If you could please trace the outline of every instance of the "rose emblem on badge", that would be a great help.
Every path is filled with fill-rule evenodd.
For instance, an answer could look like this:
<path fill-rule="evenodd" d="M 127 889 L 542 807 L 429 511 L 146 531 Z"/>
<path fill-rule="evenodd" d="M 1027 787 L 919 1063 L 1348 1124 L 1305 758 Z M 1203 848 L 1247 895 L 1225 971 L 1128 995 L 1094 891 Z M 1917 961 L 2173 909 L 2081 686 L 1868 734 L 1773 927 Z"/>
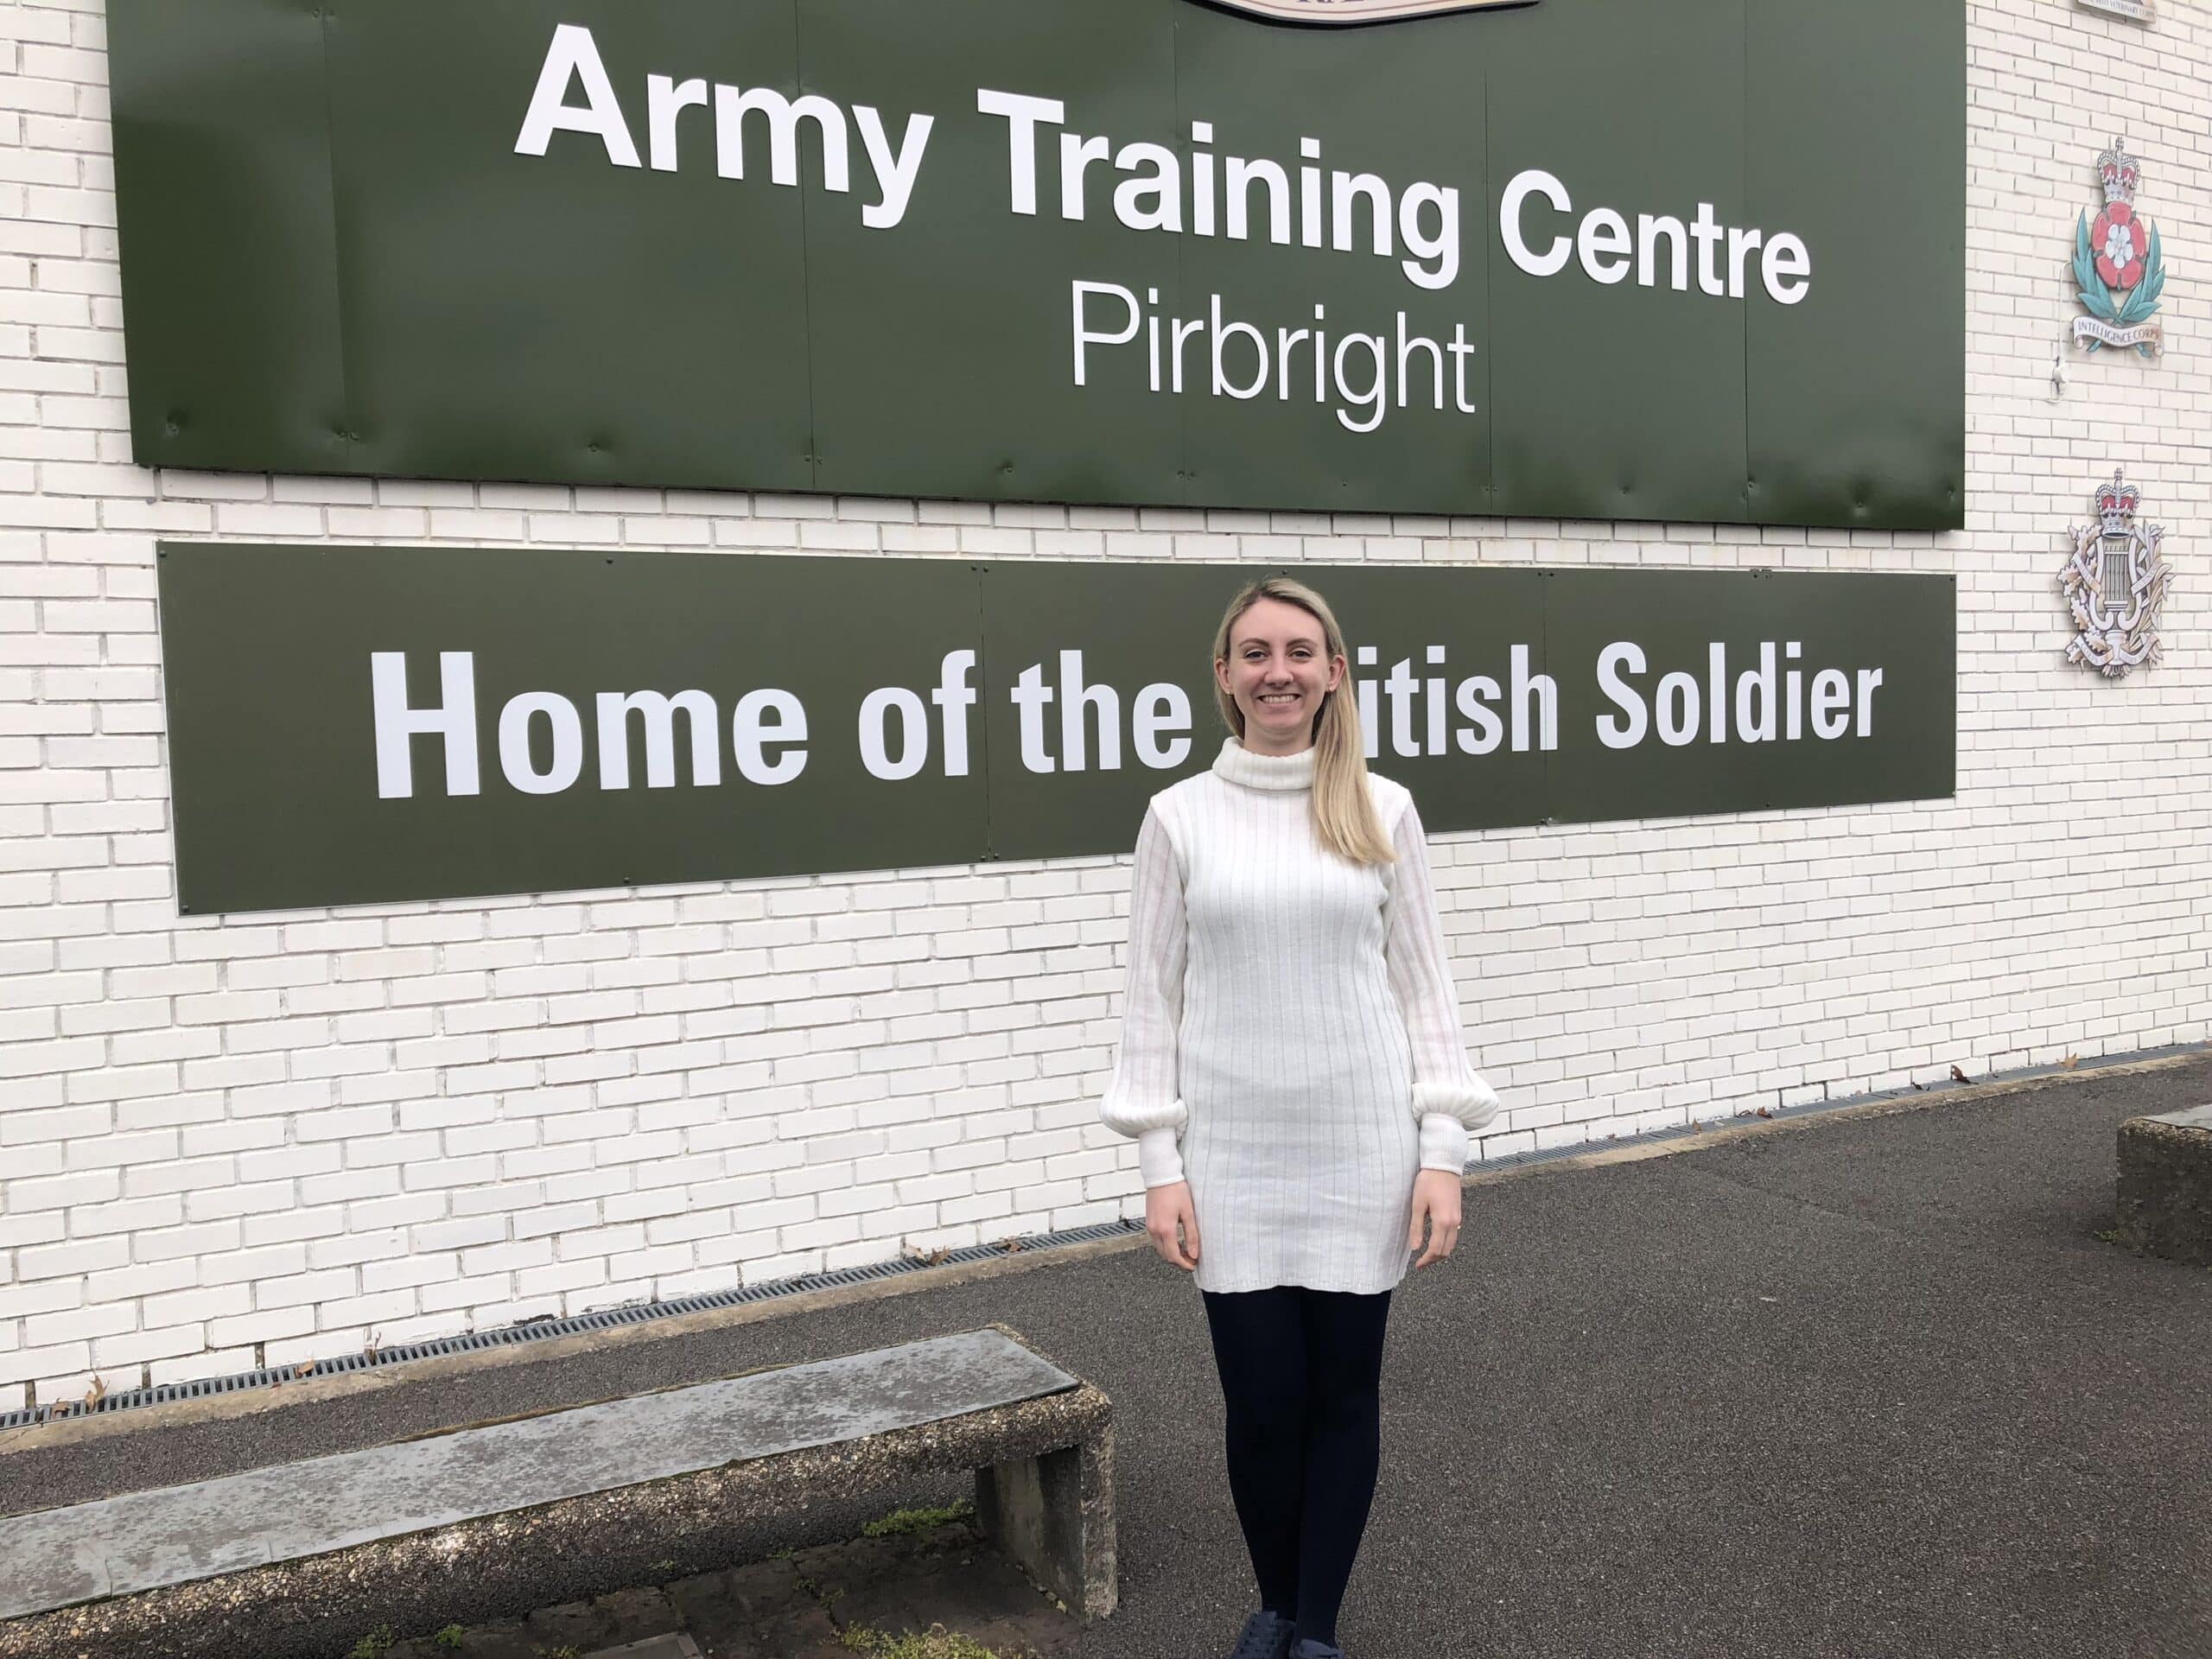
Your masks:
<path fill-rule="evenodd" d="M 2090 227 L 2090 244 L 2096 251 L 2095 268 L 2107 286 L 2120 289 L 2133 289 L 2142 277 L 2147 249 L 2142 226 L 2135 222 L 2132 205 L 2125 200 L 2113 202 L 2099 213 Z"/>

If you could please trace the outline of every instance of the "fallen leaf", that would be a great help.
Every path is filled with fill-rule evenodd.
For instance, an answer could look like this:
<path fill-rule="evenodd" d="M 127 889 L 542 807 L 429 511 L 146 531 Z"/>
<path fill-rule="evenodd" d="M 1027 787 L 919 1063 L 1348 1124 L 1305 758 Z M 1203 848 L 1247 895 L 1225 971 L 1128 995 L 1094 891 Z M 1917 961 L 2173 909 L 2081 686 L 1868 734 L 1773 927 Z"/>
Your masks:
<path fill-rule="evenodd" d="M 1022 1241 L 1019 1236 L 1010 1236 L 997 1242 L 996 1247 L 1007 1253 L 1014 1253 L 1019 1251 L 1024 1248 Z"/>
<path fill-rule="evenodd" d="M 295 1380 L 304 1378 L 312 1374 L 315 1368 L 315 1361 L 302 1362 L 295 1367 L 292 1375 Z"/>
<path fill-rule="evenodd" d="M 1974 1081 L 1955 1064 L 1950 1067 L 1950 1074 L 1952 1080 L 1963 1084 L 1970 1084 Z"/>
<path fill-rule="evenodd" d="M 2078 1063 L 2079 1058 L 2077 1054 L 2069 1054 L 2059 1062 L 2060 1069 L 2069 1071 L 2075 1068 Z"/>
<path fill-rule="evenodd" d="M 103 1379 L 96 1374 L 92 1378 L 82 1402 L 85 1409 L 89 1412 L 96 1408 L 107 1392 L 107 1389 Z"/>
<path fill-rule="evenodd" d="M 1771 1117 L 1773 1114 L 1770 1109 L 1764 1107 L 1757 1108 L 1754 1115 L 1764 1119 Z"/>

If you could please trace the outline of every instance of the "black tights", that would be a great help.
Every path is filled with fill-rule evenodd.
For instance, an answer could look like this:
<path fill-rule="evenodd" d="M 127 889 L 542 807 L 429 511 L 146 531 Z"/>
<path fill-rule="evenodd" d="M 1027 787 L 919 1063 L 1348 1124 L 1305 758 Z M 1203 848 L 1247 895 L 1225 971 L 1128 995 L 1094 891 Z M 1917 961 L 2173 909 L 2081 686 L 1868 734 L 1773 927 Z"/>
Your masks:
<path fill-rule="evenodd" d="M 1379 1465 L 1379 1376 L 1389 1295 L 1325 1292 L 1292 1286 L 1243 1293 L 1202 1293 L 1225 1404 L 1227 1466 L 1232 1496 L 1257 1578 L 1263 1607 L 1295 1621 L 1300 1636 L 1334 1644 L 1336 1620 L 1370 1509 Z"/>

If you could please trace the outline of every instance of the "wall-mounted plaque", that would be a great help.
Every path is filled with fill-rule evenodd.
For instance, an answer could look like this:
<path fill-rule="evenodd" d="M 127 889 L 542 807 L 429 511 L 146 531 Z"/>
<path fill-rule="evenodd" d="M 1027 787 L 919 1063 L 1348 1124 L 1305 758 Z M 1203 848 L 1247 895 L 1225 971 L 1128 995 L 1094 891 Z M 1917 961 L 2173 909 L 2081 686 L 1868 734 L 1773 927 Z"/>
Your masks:
<path fill-rule="evenodd" d="M 2133 197 L 2141 180 L 2141 161 L 2127 153 L 2123 137 L 2099 156 L 2097 166 L 2105 203 L 2093 221 L 2085 212 L 2079 216 L 2073 270 L 2078 298 L 2089 315 L 2074 319 L 2074 340 L 2093 353 L 2104 346 L 2132 347 L 2145 358 L 2163 353 L 2162 326 L 2154 321 L 2165 276 L 2159 237 L 2155 225 L 2137 214 Z"/>
<path fill-rule="evenodd" d="M 295 0 L 108 0 L 122 275 L 134 458 L 150 467 L 1080 503 L 1943 530 L 1964 524 L 1966 4 L 1955 0 L 1586 0 L 1511 7 L 1446 0 L 1243 0 L 1265 15 L 1185 0 L 390 0 L 340 8 Z"/>
<path fill-rule="evenodd" d="M 2077 632 L 2066 648 L 2066 659 L 2096 670 L 2107 678 L 2120 678 L 2135 666 L 2158 663 L 2161 648 L 2154 627 L 2171 580 L 2171 569 L 2162 556 L 2163 526 L 2138 524 L 2135 518 L 2140 493 L 2116 468 L 2111 480 L 2096 492 L 2096 521 L 2069 530 L 2075 544 L 2058 578 Z"/>

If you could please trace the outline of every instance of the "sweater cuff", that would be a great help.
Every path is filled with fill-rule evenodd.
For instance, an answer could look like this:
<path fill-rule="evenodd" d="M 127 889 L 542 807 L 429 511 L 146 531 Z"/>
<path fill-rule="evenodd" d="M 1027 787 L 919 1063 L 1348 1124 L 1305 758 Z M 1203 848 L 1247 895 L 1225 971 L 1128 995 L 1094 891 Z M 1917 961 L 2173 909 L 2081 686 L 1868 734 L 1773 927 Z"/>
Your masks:
<path fill-rule="evenodd" d="M 1465 1125 L 1448 1112 L 1429 1112 L 1421 1118 L 1419 1135 L 1420 1161 L 1421 1168 L 1446 1170 L 1456 1175 L 1463 1173 L 1468 1160 L 1469 1136 Z"/>
<path fill-rule="evenodd" d="M 1470 1129 L 1478 1129 L 1491 1122 L 1499 1111 L 1501 1103 L 1494 1090 L 1480 1077 L 1469 1072 L 1464 1084 L 1419 1082 L 1414 1084 L 1412 1106 L 1414 1116 L 1423 1118 L 1434 1114 L 1449 1114 Z"/>
<path fill-rule="evenodd" d="M 1142 1183 L 1147 1189 L 1183 1181 L 1185 1178 L 1177 1129 L 1171 1125 L 1143 1131 L 1137 1137 L 1140 1168 Z"/>

